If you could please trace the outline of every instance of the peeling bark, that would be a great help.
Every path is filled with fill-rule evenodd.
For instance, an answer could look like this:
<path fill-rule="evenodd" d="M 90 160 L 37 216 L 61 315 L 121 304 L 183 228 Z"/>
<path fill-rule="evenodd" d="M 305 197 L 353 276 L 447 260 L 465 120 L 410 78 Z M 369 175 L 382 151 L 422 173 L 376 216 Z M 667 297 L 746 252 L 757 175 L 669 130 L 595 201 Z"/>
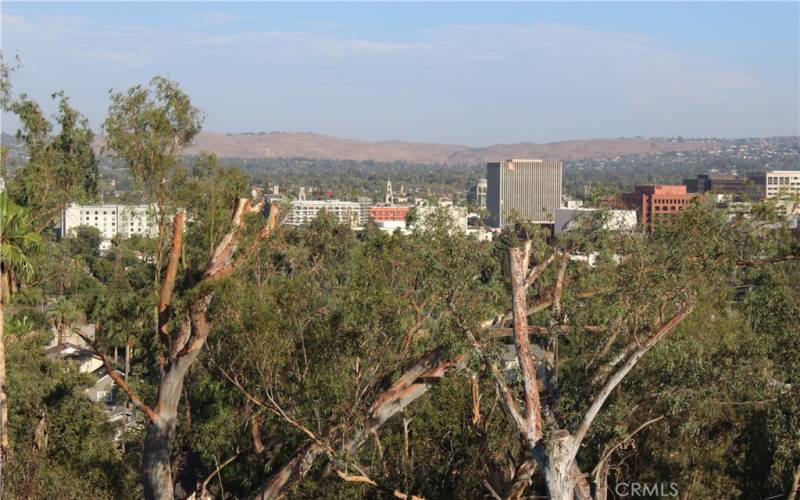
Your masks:
<path fill-rule="evenodd" d="M 204 291 L 188 306 L 188 322 L 182 322 L 174 338 L 170 335 L 169 322 L 171 313 L 169 308 L 177 276 L 177 268 L 182 254 L 184 213 L 177 214 L 174 221 L 174 229 L 165 277 L 161 285 L 159 297 L 158 333 L 163 348 L 160 359 L 161 375 L 155 408 L 151 408 L 141 401 L 128 384 L 126 379 L 122 379 L 113 369 L 104 354 L 95 349 L 103 360 L 106 371 L 127 394 L 137 407 L 145 413 L 150 420 L 144 444 L 142 463 L 142 473 L 145 497 L 149 499 L 174 500 L 174 485 L 171 462 L 172 443 L 178 419 L 178 408 L 183 390 L 185 377 L 206 341 L 211 329 L 206 317 L 206 311 L 213 297 L 213 291 L 207 285 L 232 273 L 247 255 L 234 259 L 240 238 L 240 232 L 244 216 L 249 213 L 259 212 L 264 206 L 260 203 L 253 205 L 246 199 L 238 199 L 232 218 L 232 228 L 223 238 L 211 257 L 201 280 L 196 288 Z M 257 241 L 248 250 L 254 250 L 259 242 L 269 236 L 277 225 L 278 206 L 272 206 L 267 223 L 258 236 Z M 129 357 L 126 353 L 126 364 Z"/>
<path fill-rule="evenodd" d="M 800 490 L 800 465 L 798 465 L 794 472 L 792 485 L 790 489 L 789 493 L 786 500 L 794 500 L 797 498 L 798 490 Z"/>
<path fill-rule="evenodd" d="M 452 370 L 463 368 L 466 359 L 466 355 L 460 355 L 451 360 L 441 360 L 443 350 L 433 349 L 425 354 L 413 365 L 391 386 L 376 398 L 369 411 L 369 416 L 364 427 L 356 431 L 349 440 L 344 443 L 342 450 L 348 454 L 353 454 L 366 442 L 370 435 L 374 435 L 384 423 L 423 395 L 440 379 Z M 309 440 L 300 446 L 289 461 L 273 474 L 255 497 L 259 500 L 269 500 L 278 498 L 283 490 L 306 475 L 313 464 L 325 452 L 324 447 Z"/>
<path fill-rule="evenodd" d="M 288 462 L 276 472 L 258 493 L 254 497 L 255 500 L 270 500 L 278 498 L 282 490 L 293 482 L 305 476 L 318 457 L 323 454 L 324 449 L 321 445 L 309 441 L 299 448 Z"/>

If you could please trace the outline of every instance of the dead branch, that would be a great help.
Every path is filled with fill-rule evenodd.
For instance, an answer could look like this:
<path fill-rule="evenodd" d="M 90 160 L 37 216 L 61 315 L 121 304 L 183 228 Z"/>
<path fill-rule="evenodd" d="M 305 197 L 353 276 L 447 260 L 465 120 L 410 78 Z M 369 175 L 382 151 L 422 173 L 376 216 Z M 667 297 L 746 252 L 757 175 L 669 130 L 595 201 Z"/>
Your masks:
<path fill-rule="evenodd" d="M 184 212 L 180 211 L 176 215 L 173 222 L 173 232 L 170 252 L 165 275 L 159 294 L 158 325 L 159 338 L 162 344 L 165 348 L 169 348 L 169 338 L 168 325 L 170 313 L 169 308 L 176 280 L 178 266 L 182 250 L 184 224 L 185 216 Z"/>
<path fill-rule="evenodd" d="M 565 250 L 561 256 L 559 262 L 553 296 L 553 315 L 558 318 L 561 314 L 561 303 L 566 275 L 566 269 L 569 262 L 569 256 Z"/>
<path fill-rule="evenodd" d="M 469 378 L 471 401 L 471 413 L 472 417 L 471 421 L 473 426 L 477 426 L 480 425 L 482 418 L 480 408 L 480 402 L 481 396 L 479 390 L 478 380 L 476 375 L 472 374 Z"/>
<path fill-rule="evenodd" d="M 525 281 L 525 286 L 529 288 L 531 286 L 536 282 L 541 275 L 551 263 L 555 260 L 556 255 L 557 254 L 553 253 L 545 260 L 538 264 L 533 267 L 527 275 Z"/>
<path fill-rule="evenodd" d="M 518 248 L 509 248 L 509 255 L 512 292 L 512 304 L 514 339 L 523 385 L 523 404 L 522 413 L 524 425 L 518 427 L 520 432 L 531 446 L 541 437 L 541 414 L 537 376 L 534 359 L 531 350 L 527 318 L 528 314 L 527 299 L 528 289 L 525 285 L 526 265 L 530 247 L 526 245 L 525 250 Z"/>
<path fill-rule="evenodd" d="M 112 366 L 106 355 L 98 349 L 93 341 L 79 331 L 75 332 L 92 348 L 96 355 L 100 358 L 107 373 L 112 379 L 128 396 L 132 403 L 138 407 L 148 418 L 151 422 L 155 422 L 157 418 L 155 411 L 142 401 L 125 380 Z"/>
<path fill-rule="evenodd" d="M 786 500 L 795 500 L 800 489 L 800 463 L 796 468 L 793 475 L 793 479 L 791 487 Z"/>
<path fill-rule="evenodd" d="M 270 402 L 266 402 L 254 396 L 242 386 L 240 382 L 229 374 L 226 370 L 216 365 L 218 369 L 226 379 L 238 389 L 248 400 L 257 405 L 265 408 L 281 418 L 295 428 L 308 436 L 311 440 L 327 449 L 328 445 L 312 431 L 288 415 L 283 409 L 275 400 L 271 394 L 267 392 L 267 398 Z"/>
<path fill-rule="evenodd" d="M 255 415 L 250 419 L 251 437 L 251 441 L 253 446 L 253 450 L 256 455 L 263 453 L 265 447 L 262 441 L 261 436 L 259 421 L 259 415 Z"/>
<path fill-rule="evenodd" d="M 784 262 L 793 261 L 800 261 L 800 255 L 789 255 L 785 256 L 780 256 L 760 259 L 742 260 L 737 261 L 737 266 L 746 267 L 752 267 Z"/>
<path fill-rule="evenodd" d="M 337 476 L 341 479 L 347 482 L 351 482 L 367 484 L 385 491 L 391 494 L 396 498 L 404 500 L 424 500 L 424 497 L 420 497 L 412 494 L 410 495 L 380 484 L 372 479 L 361 470 L 356 467 L 360 475 L 351 475 L 339 469 L 335 469 Z"/>
<path fill-rule="evenodd" d="M 528 327 L 528 332 L 531 333 L 544 334 L 552 332 L 550 331 L 568 332 L 574 329 L 583 330 L 590 333 L 596 333 L 606 331 L 606 327 L 602 325 L 586 325 L 580 326 L 562 325 L 558 325 L 552 328 L 543 326 L 538 326 L 534 325 Z M 497 338 L 508 337 L 513 334 L 513 328 L 497 328 L 492 330 L 487 334 L 487 338 Z"/>
<path fill-rule="evenodd" d="M 666 335 L 673 330 L 695 309 L 696 305 L 692 304 L 679 310 L 671 319 L 652 335 L 637 349 L 628 357 L 626 361 L 607 381 L 593 401 L 575 432 L 570 454 L 573 461 L 581 444 L 594 420 L 610 394 L 632 369 L 644 355 Z"/>
<path fill-rule="evenodd" d="M 216 467 L 203 481 L 199 490 L 191 494 L 187 500 L 203 500 L 209 497 L 207 490 L 207 486 L 214 476 L 219 476 L 222 469 L 234 461 L 239 455 L 238 451 L 237 453 L 227 459 Z"/>
<path fill-rule="evenodd" d="M 651 419 L 643 423 L 630 433 L 616 443 L 610 446 L 607 446 L 599 460 L 597 466 L 592 470 L 592 475 L 596 477 L 598 472 L 608 460 L 613 453 L 621 446 L 632 439 L 632 438 L 646 427 L 664 419 L 664 415 Z"/>

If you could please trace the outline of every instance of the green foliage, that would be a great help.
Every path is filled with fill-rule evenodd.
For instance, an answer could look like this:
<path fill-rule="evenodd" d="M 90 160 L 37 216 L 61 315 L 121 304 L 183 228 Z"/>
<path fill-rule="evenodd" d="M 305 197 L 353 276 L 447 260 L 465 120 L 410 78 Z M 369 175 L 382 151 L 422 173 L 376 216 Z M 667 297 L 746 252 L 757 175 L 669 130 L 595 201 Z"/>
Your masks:
<path fill-rule="evenodd" d="M 187 211 L 188 226 L 186 244 L 188 258 L 195 268 L 205 264 L 211 256 L 213 250 L 230 228 L 230 216 L 233 202 L 238 198 L 250 196 L 247 192 L 248 183 L 245 175 L 239 169 L 220 166 L 218 159 L 213 154 L 203 154 L 195 160 L 187 178 L 182 186 L 181 199 L 182 205 Z"/>
<path fill-rule="evenodd" d="M 67 249 L 68 253 L 76 258 L 83 260 L 89 264 L 98 258 L 100 255 L 99 247 L 102 242 L 102 236 L 99 229 L 89 226 L 80 226 L 76 228 L 74 237 L 66 238 Z"/>
<path fill-rule="evenodd" d="M 29 280 L 33 277 L 34 269 L 30 259 L 32 253 L 36 252 L 41 244 L 41 236 L 31 228 L 28 212 L 9 199 L 7 192 L 0 192 L 0 270 L 3 278 L 1 295 L 5 297 L 18 283 Z"/>
<path fill-rule="evenodd" d="M 199 131 L 203 117 L 201 111 L 192 106 L 189 98 L 176 83 L 162 77 L 153 77 L 148 87 L 137 85 L 124 92 L 110 93 L 111 99 L 107 118 L 103 126 L 106 137 L 104 148 L 118 157 L 130 171 L 137 182 L 144 187 L 148 195 L 160 201 L 166 198 L 169 187 L 165 184 L 171 180 L 177 166 L 178 155 L 183 147 L 189 144 Z"/>
<path fill-rule="evenodd" d="M 39 105 L 24 94 L 9 105 L 10 111 L 17 115 L 22 125 L 16 136 L 25 144 L 28 161 L 16 174 L 9 186 L 9 191 L 16 202 L 30 210 L 35 227 L 40 230 L 52 223 L 57 215 L 70 203 L 89 201 L 97 196 L 98 163 L 92 147 L 94 135 L 89 126 L 88 120 L 70 105 L 68 97 L 62 92 L 57 92 L 51 97 L 58 100 L 58 111 L 54 119 L 60 130 L 56 135 L 52 134 L 54 126 L 44 115 Z"/>
<path fill-rule="evenodd" d="M 4 471 L 6 490 L 9 498 L 108 498 L 133 497 L 138 489 L 135 468 L 121 457 L 112 443 L 113 431 L 100 407 L 87 400 L 83 392 L 91 377 L 77 373 L 74 367 L 46 359 L 36 338 L 10 343 L 8 347 L 8 364 L 14 367 L 9 372 L 8 384 L 12 457 L 8 470 Z"/>

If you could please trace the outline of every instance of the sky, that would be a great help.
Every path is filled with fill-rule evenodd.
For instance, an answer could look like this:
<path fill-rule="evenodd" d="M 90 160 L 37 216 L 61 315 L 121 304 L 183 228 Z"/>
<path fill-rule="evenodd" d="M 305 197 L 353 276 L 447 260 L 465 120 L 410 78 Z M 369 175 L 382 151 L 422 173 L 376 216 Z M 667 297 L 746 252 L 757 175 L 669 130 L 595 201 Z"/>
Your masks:
<path fill-rule="evenodd" d="M 122 91 L 160 74 L 176 81 L 206 115 L 204 130 L 230 133 L 272 131 L 313 132 L 363 140 L 406 140 L 473 145 L 629 136 L 738 137 L 800 135 L 800 2 L 675 3 L 647 2 L 617 3 L 245 3 L 221 2 L 121 3 L 26 3 L 0 2 L 0 40 L 5 61 L 16 54 L 23 62 L 11 79 L 16 93 L 26 92 L 52 112 L 51 93 L 62 90 L 99 131 L 109 103 L 109 90 Z M 18 124 L 14 117 L 3 114 L 2 130 L 12 134 Z"/>

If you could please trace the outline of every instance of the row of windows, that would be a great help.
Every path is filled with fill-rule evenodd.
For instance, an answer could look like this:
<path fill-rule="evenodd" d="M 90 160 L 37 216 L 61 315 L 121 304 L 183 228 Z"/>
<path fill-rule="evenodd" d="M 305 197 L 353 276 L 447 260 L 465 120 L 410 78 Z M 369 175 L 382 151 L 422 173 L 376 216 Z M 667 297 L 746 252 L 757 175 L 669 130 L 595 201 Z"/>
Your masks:
<path fill-rule="evenodd" d="M 88 210 L 86 211 L 81 211 L 81 215 L 88 215 L 92 213 L 92 211 Z M 93 214 L 98 215 L 99 213 L 99 211 L 98 210 L 94 210 Z M 115 215 L 117 211 L 113 210 L 111 212 L 112 215 Z M 103 215 L 107 215 L 107 211 L 103 211 L 102 213 Z"/>
<path fill-rule="evenodd" d="M 770 185 L 787 185 L 791 183 L 793 184 L 797 183 L 797 178 L 783 177 L 768 177 L 766 182 Z"/>
<path fill-rule="evenodd" d="M 681 205 L 686 204 L 690 201 L 689 200 L 681 199 L 665 199 L 657 198 L 652 201 L 655 203 L 659 203 L 676 204 Z"/>

